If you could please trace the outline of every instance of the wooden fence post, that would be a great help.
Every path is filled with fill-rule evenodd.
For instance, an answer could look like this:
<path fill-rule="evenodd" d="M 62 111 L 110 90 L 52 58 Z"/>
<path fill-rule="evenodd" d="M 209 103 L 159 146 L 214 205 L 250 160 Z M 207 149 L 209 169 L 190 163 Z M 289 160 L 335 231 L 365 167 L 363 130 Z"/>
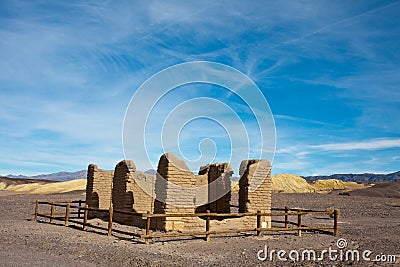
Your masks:
<path fill-rule="evenodd" d="M 287 213 L 289 212 L 289 208 L 286 206 L 285 207 L 285 228 L 289 228 L 289 221 L 288 217 L 289 217 Z"/>
<path fill-rule="evenodd" d="M 298 213 L 298 227 L 300 228 L 301 226 L 302 221 L 301 214 L 302 213 Z M 301 229 L 299 229 L 298 232 L 298 236 L 300 237 L 302 236 L 302 232 Z M 301 210 L 298 211 L 301 212 Z"/>
<path fill-rule="evenodd" d="M 256 229 L 257 236 L 260 236 L 261 235 L 261 231 L 258 229 L 261 228 L 261 212 L 259 209 L 257 212 L 257 231 Z"/>
<path fill-rule="evenodd" d="M 151 217 L 149 216 L 150 214 L 149 210 L 148 212 L 147 210 L 146 226 L 146 231 L 145 244 L 149 244 L 150 238 L 148 236 L 150 233 L 150 231 Z"/>
<path fill-rule="evenodd" d="M 82 202 L 81 204 L 81 200 L 79 200 L 78 205 L 79 205 L 78 212 L 78 218 L 82 217 L 81 216 L 81 207 L 80 209 Z"/>
<path fill-rule="evenodd" d="M 38 208 L 38 200 L 36 200 L 35 207 L 34 221 L 37 222 Z"/>
<path fill-rule="evenodd" d="M 51 202 L 51 206 L 50 219 L 50 223 L 54 222 L 53 221 L 55 209 L 54 202 Z"/>
<path fill-rule="evenodd" d="M 86 203 L 85 207 L 84 212 L 83 229 L 83 230 L 87 230 L 87 226 L 88 214 L 88 206 Z"/>
<path fill-rule="evenodd" d="M 70 209 L 70 203 L 67 203 L 66 207 L 65 220 L 65 226 L 68 226 L 69 221 Z"/>
<path fill-rule="evenodd" d="M 338 236 L 339 231 L 338 226 L 338 220 L 339 214 L 339 210 L 335 209 L 334 212 L 334 236 Z"/>
<path fill-rule="evenodd" d="M 206 241 L 209 242 L 210 240 L 210 233 L 209 235 L 210 227 L 210 210 L 207 210 L 207 215 L 208 213 L 206 220 Z"/>
<path fill-rule="evenodd" d="M 112 228 L 113 214 L 113 207 L 111 204 L 109 208 L 109 213 L 108 228 L 108 236 L 111 236 L 112 232 Z"/>

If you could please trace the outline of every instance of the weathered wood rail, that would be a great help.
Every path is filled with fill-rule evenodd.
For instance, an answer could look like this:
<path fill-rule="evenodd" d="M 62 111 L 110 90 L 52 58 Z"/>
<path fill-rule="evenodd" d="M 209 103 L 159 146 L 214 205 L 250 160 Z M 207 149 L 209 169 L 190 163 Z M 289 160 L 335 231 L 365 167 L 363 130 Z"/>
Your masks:
<path fill-rule="evenodd" d="M 85 209 L 81 205 L 86 202 L 82 200 L 70 201 L 40 201 L 36 200 L 35 205 L 34 221 L 37 221 L 38 217 L 42 217 L 49 218 L 51 223 L 55 220 L 59 220 L 60 218 L 55 216 L 58 215 L 64 215 L 64 217 L 61 217 L 65 220 L 64 226 L 68 226 L 69 221 L 70 217 L 72 214 L 76 214 L 78 216 L 75 218 L 81 218 L 81 210 Z M 43 213 L 39 212 L 39 204 L 50 205 L 50 212 L 48 213 Z M 65 212 L 56 212 L 55 209 L 57 207 L 65 207 Z M 71 212 L 72 208 L 76 209 L 76 212 Z M 76 203 L 79 205 L 71 205 L 74 204 Z"/>
<path fill-rule="evenodd" d="M 339 232 L 338 222 L 339 214 L 339 210 L 325 211 L 319 211 L 285 207 L 284 209 L 271 209 L 275 212 L 265 213 L 259 211 L 255 213 L 211 213 L 208 211 L 205 213 L 182 213 L 166 214 L 140 213 L 117 210 L 113 210 L 112 206 L 108 209 L 99 209 L 88 207 L 88 205 L 82 206 L 83 200 L 58 202 L 52 201 L 40 201 L 36 200 L 35 206 L 34 221 L 37 221 L 39 217 L 49 218 L 51 224 L 56 219 L 64 221 L 64 225 L 68 227 L 71 214 L 78 214 L 76 218 L 81 218 L 81 210 L 83 210 L 83 216 L 82 229 L 87 230 L 89 226 L 93 227 L 88 222 L 88 215 L 89 211 L 103 212 L 108 214 L 108 221 L 107 234 L 112 236 L 113 216 L 116 213 L 140 217 L 145 221 L 145 234 L 130 232 L 128 234 L 134 237 L 138 237 L 144 239 L 145 243 L 148 244 L 152 238 L 170 237 L 195 236 L 205 236 L 205 241 L 210 241 L 212 235 L 232 233 L 236 233 L 255 232 L 258 237 L 264 232 L 275 231 L 295 231 L 300 238 L 302 235 L 302 231 L 321 231 L 325 232 L 332 229 L 331 235 L 338 236 Z M 205 231 L 173 232 L 161 232 L 151 233 L 151 220 L 157 218 L 165 218 L 167 217 L 200 217 L 205 218 Z M 211 230 L 211 219 L 221 217 L 226 218 L 230 218 L 249 217 L 256 217 L 256 227 L 246 228 Z M 307 215 L 326 215 L 333 218 L 333 225 L 325 225 L 307 226 L 302 223 L 302 218 Z M 279 217 L 283 216 L 284 221 L 271 220 L 275 223 L 281 223 L 285 227 L 268 227 L 270 228 L 261 227 L 261 216 Z M 39 205 L 50 205 L 50 213 L 45 213 L 39 212 Z M 54 207 L 65 207 L 65 212 L 56 212 Z M 290 216 L 298 218 L 295 222 L 289 220 Z M 71 213 L 71 209 L 77 209 L 77 212 Z M 56 215 L 64 215 L 64 217 L 56 217 Z M 76 203 L 80 205 L 70 205 Z"/>

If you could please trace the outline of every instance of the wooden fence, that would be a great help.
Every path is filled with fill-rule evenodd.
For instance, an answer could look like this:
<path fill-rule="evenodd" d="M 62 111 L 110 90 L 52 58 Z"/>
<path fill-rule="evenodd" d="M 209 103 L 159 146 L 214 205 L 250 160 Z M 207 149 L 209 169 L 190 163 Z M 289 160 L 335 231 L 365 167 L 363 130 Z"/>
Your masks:
<path fill-rule="evenodd" d="M 49 218 L 51 223 L 55 220 L 59 220 L 60 218 L 61 217 L 56 217 L 56 215 L 64 215 L 63 220 L 64 218 L 64 226 L 68 226 L 71 215 L 75 215 L 77 216 L 73 218 L 80 218 L 82 217 L 81 210 L 85 209 L 81 205 L 86 202 L 82 200 L 70 201 L 40 201 L 36 200 L 35 204 L 34 221 L 37 221 L 38 217 L 42 217 Z M 39 212 L 39 204 L 50 205 L 50 212 L 45 213 Z M 65 207 L 65 212 L 56 212 L 55 209 L 57 207 Z M 71 209 L 76 209 L 76 212 L 71 212 Z M 79 204 L 77 205 L 72 205 L 74 204 Z"/>
<path fill-rule="evenodd" d="M 41 201 L 36 200 L 35 207 L 34 220 L 37 221 L 38 217 L 42 217 L 49 218 L 51 223 L 56 219 L 55 215 L 64 215 L 64 217 L 58 218 L 63 220 L 65 226 L 68 226 L 71 216 L 71 209 L 76 209 L 77 218 L 81 218 L 81 210 L 83 210 L 83 219 L 82 226 L 83 230 L 87 230 L 88 226 L 92 226 L 88 222 L 88 215 L 89 211 L 103 212 L 108 214 L 108 224 L 107 231 L 108 235 L 112 235 L 113 217 L 113 213 L 119 213 L 127 215 L 141 217 L 145 222 L 145 234 L 130 232 L 129 234 L 135 237 L 143 238 L 148 245 L 152 238 L 192 236 L 205 236 L 205 241 L 210 241 L 212 235 L 234 233 L 255 232 L 258 237 L 264 232 L 273 231 L 296 231 L 300 238 L 303 230 L 325 231 L 332 230 L 333 236 L 338 236 L 339 231 L 338 224 L 339 210 L 325 211 L 320 211 L 301 209 L 291 209 L 287 207 L 283 209 L 271 209 L 276 212 L 264 213 L 259 211 L 255 213 L 211 213 L 208 211 L 205 213 L 153 214 L 149 212 L 145 213 L 139 213 L 115 210 L 111 207 L 108 209 L 101 209 L 91 208 L 86 205 L 83 208 L 81 205 L 84 201 L 55 202 Z M 152 218 L 165 218 L 167 217 L 200 217 L 205 218 L 205 231 L 175 232 L 160 232 L 152 233 L 150 227 Z M 256 223 L 255 227 L 245 228 L 231 229 L 211 230 L 211 218 L 217 218 L 219 217 L 228 218 L 251 217 L 256 217 Z M 325 215 L 333 218 L 333 225 L 325 225 L 307 226 L 302 223 L 303 216 L 307 215 Z M 272 220 L 272 222 L 284 224 L 284 227 L 276 227 L 266 228 L 261 226 L 261 216 L 279 217 L 283 217 L 284 221 Z M 43 213 L 39 212 L 39 204 L 50 205 L 50 213 Z M 55 212 L 55 207 L 65 207 L 65 212 Z M 289 220 L 290 216 L 298 218 L 294 222 Z M 70 205 L 75 203 L 79 203 L 79 205 Z"/>

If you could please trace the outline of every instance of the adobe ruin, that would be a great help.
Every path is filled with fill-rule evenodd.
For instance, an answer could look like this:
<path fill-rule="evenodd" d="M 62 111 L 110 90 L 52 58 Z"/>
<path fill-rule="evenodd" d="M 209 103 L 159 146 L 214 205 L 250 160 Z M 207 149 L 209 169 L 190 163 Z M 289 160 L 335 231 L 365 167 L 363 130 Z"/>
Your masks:
<path fill-rule="evenodd" d="M 113 171 L 103 170 L 98 168 L 98 166 L 94 164 L 89 164 L 87 174 L 86 197 L 86 204 L 90 207 L 100 209 L 109 209 L 111 202 L 111 195 L 113 183 L 113 178 L 114 174 Z M 102 213 L 93 211 L 89 211 L 88 218 L 102 217 L 105 215 Z"/>
<path fill-rule="evenodd" d="M 213 213 L 231 213 L 232 206 L 231 199 L 232 194 L 230 190 L 233 171 L 229 163 L 217 163 L 201 166 L 197 176 L 189 169 L 185 162 L 179 159 L 169 152 L 161 156 L 159 161 L 156 176 L 137 171 L 134 163 L 130 160 L 122 160 L 116 166 L 114 171 L 103 171 L 93 164 L 88 166 L 87 193 L 87 204 L 91 207 L 108 210 L 111 204 L 114 210 L 114 220 L 121 223 L 144 227 L 144 220 L 139 216 L 132 216 L 115 212 L 119 210 L 128 212 L 169 214 L 174 213 L 203 213 L 208 210 Z M 239 195 L 239 213 L 262 211 L 267 213 L 271 211 L 271 166 L 268 160 L 243 160 L 240 166 Z M 173 230 L 181 231 L 188 230 L 195 230 L 204 228 L 204 219 L 197 217 L 167 217 L 152 220 L 151 229 L 168 231 Z M 234 225 L 241 225 L 245 227 L 254 227 L 256 223 L 255 216 L 215 220 L 213 228 L 228 228 Z M 262 227 L 270 227 L 272 218 L 265 216 L 262 220 Z M 92 212 L 92 217 L 101 217 Z"/>
<path fill-rule="evenodd" d="M 113 209 L 123 211 L 140 213 L 153 212 L 154 210 L 154 185 L 154 176 L 146 174 L 140 171 L 137 171 L 134 163 L 130 160 L 123 160 L 116 164 L 114 172 L 112 192 L 112 199 Z M 131 216 L 119 213 L 115 213 L 114 220 L 121 223 L 128 224 L 132 224 L 136 226 L 142 227 L 143 223 L 141 218 Z M 147 188 L 142 188 L 142 186 L 147 186 Z"/>
<path fill-rule="evenodd" d="M 272 194 L 271 166 L 270 162 L 266 160 L 243 160 L 241 163 L 239 172 L 240 176 L 239 185 L 239 213 L 255 212 L 270 213 L 271 211 L 271 192 Z M 264 216 L 261 219 L 262 227 L 271 225 L 271 218 Z M 255 219 L 248 217 L 249 221 L 245 224 L 254 225 L 250 219 Z"/>
<path fill-rule="evenodd" d="M 196 183 L 200 186 L 208 186 L 207 191 L 205 196 L 208 204 L 200 206 L 195 211 L 199 213 L 205 212 L 208 210 L 212 213 L 230 213 L 231 190 L 231 181 L 230 179 L 233 173 L 233 171 L 229 163 L 215 163 L 200 167 L 197 178 L 200 182 Z M 220 192 L 228 192 L 225 194 L 219 197 Z"/>

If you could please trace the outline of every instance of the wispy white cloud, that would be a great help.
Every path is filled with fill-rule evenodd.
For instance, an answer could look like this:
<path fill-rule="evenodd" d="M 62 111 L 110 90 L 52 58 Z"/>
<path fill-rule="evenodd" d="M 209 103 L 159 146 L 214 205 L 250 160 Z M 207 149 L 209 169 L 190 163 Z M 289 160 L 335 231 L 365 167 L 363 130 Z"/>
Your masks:
<path fill-rule="evenodd" d="M 288 154 L 293 155 L 296 157 L 300 157 L 308 155 L 318 155 L 322 151 L 329 151 L 336 152 L 343 151 L 370 150 L 392 149 L 396 149 L 400 148 L 400 138 L 381 138 L 379 139 L 374 139 L 355 142 L 344 142 L 330 143 L 315 145 L 304 144 L 302 145 L 293 145 L 277 149 L 276 152 L 278 154 Z"/>
<path fill-rule="evenodd" d="M 330 151 L 335 151 L 358 150 L 375 150 L 393 148 L 400 148 L 400 139 L 398 138 L 393 138 L 388 139 L 375 139 L 358 142 L 337 143 L 325 144 L 310 146 L 310 148 L 323 150 Z"/>
<path fill-rule="evenodd" d="M 371 139 L 360 141 L 325 143 L 317 145 L 304 144 L 288 145 L 277 149 L 274 169 L 274 173 L 287 172 L 297 173 L 303 175 L 327 175 L 335 173 L 358 173 L 373 172 L 380 173 L 397 171 L 398 167 L 392 164 L 396 161 L 400 150 L 400 139 L 396 138 L 381 138 L 379 139 Z"/>
<path fill-rule="evenodd" d="M 326 126 L 339 126 L 322 121 L 306 119 L 292 116 L 285 115 L 275 114 L 274 114 L 274 118 L 280 120 L 294 121 L 295 122 L 306 123 L 319 125 Z"/>
<path fill-rule="evenodd" d="M 293 43 L 304 40 L 305 39 L 314 35 L 328 31 L 338 26 L 345 24 L 349 24 L 365 16 L 367 16 L 376 12 L 398 5 L 400 1 L 395 2 L 387 4 L 388 5 L 378 7 L 371 10 L 369 10 L 360 14 L 354 15 L 329 24 L 322 27 L 316 30 L 301 36 L 282 43 L 282 45 L 285 45 Z"/>

